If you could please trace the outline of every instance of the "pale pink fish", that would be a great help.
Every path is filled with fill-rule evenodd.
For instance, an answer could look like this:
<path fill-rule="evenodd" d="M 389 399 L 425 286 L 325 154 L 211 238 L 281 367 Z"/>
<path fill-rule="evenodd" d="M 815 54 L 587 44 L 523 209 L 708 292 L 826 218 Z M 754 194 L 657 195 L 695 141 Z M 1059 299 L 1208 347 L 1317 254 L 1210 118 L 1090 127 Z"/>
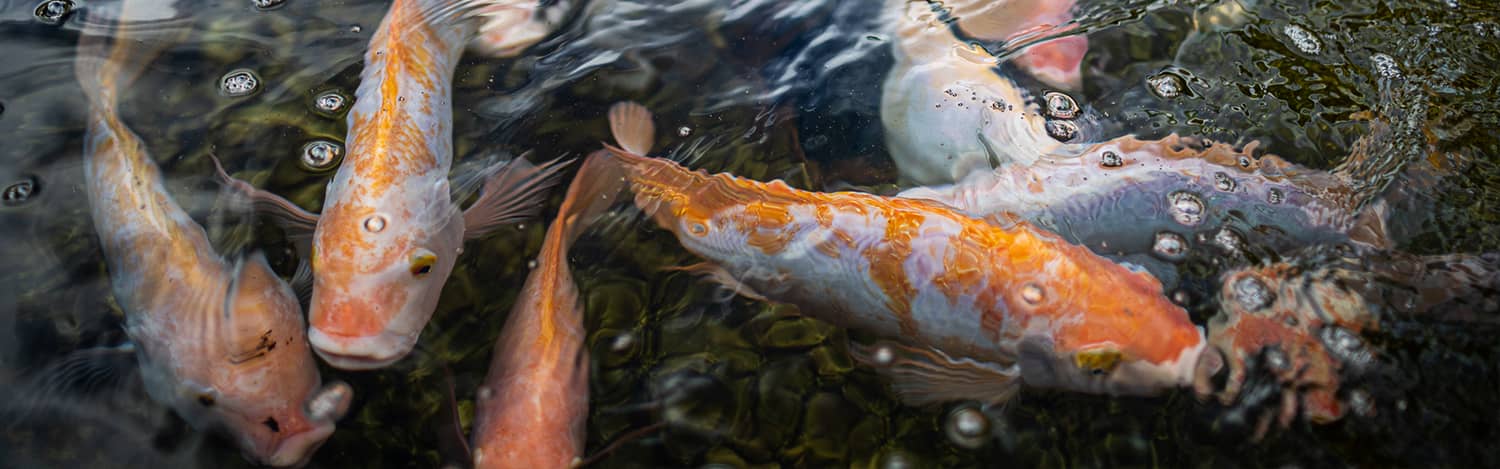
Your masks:
<path fill-rule="evenodd" d="M 1073 20 L 1071 11 L 1075 4 L 1074 0 L 951 0 L 944 3 L 956 19 L 957 27 L 967 36 L 986 41 L 1030 40 L 1030 35 L 1048 33 L 1063 27 Z M 1043 41 L 1027 47 L 1015 54 L 1012 59 L 1017 66 L 1046 84 L 1069 91 L 1079 91 L 1082 86 L 1081 64 L 1088 48 L 1088 38 L 1082 35 L 1069 35 Z"/>
<path fill-rule="evenodd" d="M 84 148 L 86 187 L 93 221 L 105 255 L 114 294 L 125 314 L 126 332 L 133 342 L 145 386 L 152 399 L 169 406 L 197 429 L 225 432 L 253 462 L 276 466 L 302 465 L 331 434 L 351 397 L 349 386 L 337 382 L 324 388 L 307 342 L 300 306 L 291 291 L 258 254 L 230 263 L 215 253 L 203 229 L 175 202 L 163 185 L 161 173 L 141 139 L 128 128 L 117 113 L 118 93 L 133 82 L 162 45 L 151 38 L 132 37 L 141 24 L 121 21 L 113 47 L 108 44 L 109 29 L 93 17 L 81 37 L 75 72 L 90 105 Z M 131 19 L 130 10 L 144 7 L 133 1 L 126 1 L 119 17 Z"/>
<path fill-rule="evenodd" d="M 348 115 L 348 154 L 327 189 L 321 216 L 310 214 L 273 195 L 257 191 L 254 196 L 291 225 L 314 226 L 311 259 L 315 279 L 311 303 L 309 338 L 316 352 L 333 366 L 348 369 L 371 369 L 385 366 L 409 354 L 431 315 L 465 240 L 479 238 L 502 226 L 535 215 L 562 164 L 536 168 L 521 157 L 491 171 L 480 196 L 467 210 L 460 210 L 450 193 L 449 173 L 452 162 L 452 78 L 465 46 L 473 39 L 483 11 L 516 7 L 520 2 L 488 0 L 396 0 L 370 42 L 354 106 Z M 502 41 L 506 48 L 520 48 L 541 37 L 534 34 Z"/>
<path fill-rule="evenodd" d="M 797 190 L 780 181 L 763 182 L 687 169 L 671 161 L 638 155 L 650 147 L 649 126 L 634 123 L 651 118 L 638 104 L 621 104 L 611 112 L 612 126 L 625 150 L 613 148 L 601 158 L 610 171 L 593 178 L 596 184 L 626 184 L 639 208 L 706 262 L 690 267 L 748 297 L 797 305 L 802 313 L 844 327 L 858 328 L 894 342 L 856 354 L 889 374 L 900 397 L 915 404 L 967 399 L 1001 402 L 1013 396 L 1021 384 L 1096 393 L 1150 395 L 1191 384 L 1206 345 L 1202 331 L 1191 323 L 1185 311 L 1165 298 L 1155 278 L 1125 268 L 1022 221 L 1002 226 L 960 214 L 944 205 L 928 201 L 850 192 L 825 193 Z"/>
<path fill-rule="evenodd" d="M 608 185 L 592 184 L 589 174 L 597 172 L 598 158 L 592 158 L 581 168 L 562 205 L 558 217 L 548 231 L 537 260 L 495 346 L 488 375 L 478 393 L 476 419 L 473 435 L 473 463 L 476 468 L 568 468 L 583 455 L 588 408 L 588 380 L 589 368 L 582 308 L 567 260 L 568 247 L 592 218 L 615 201 L 610 194 L 598 192 Z"/>
<path fill-rule="evenodd" d="M 1063 151 L 1071 146 L 1050 137 L 1046 130 L 1046 120 L 1037 106 L 1029 103 L 1024 92 L 1012 80 L 996 72 L 997 59 L 985 51 L 959 40 L 927 3 L 902 0 L 888 0 L 886 9 L 887 21 L 894 28 L 893 47 L 895 62 L 884 84 L 881 106 L 881 115 L 888 149 L 903 178 L 920 185 L 951 183 L 971 174 L 1007 164 L 1030 164 L 1042 155 Z"/>

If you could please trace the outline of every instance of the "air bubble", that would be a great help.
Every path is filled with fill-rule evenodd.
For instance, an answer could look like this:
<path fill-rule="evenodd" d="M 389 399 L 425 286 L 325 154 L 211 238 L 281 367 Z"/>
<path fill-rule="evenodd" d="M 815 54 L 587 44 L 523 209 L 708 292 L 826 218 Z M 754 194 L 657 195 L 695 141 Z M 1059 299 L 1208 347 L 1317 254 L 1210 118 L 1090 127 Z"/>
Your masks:
<path fill-rule="evenodd" d="M 314 109 L 321 114 L 328 116 L 336 116 L 342 112 L 349 102 L 349 98 L 341 92 L 332 90 L 319 94 L 314 99 Z"/>
<path fill-rule="evenodd" d="M 49 0 L 38 5 L 34 12 L 35 18 L 41 22 L 50 25 L 57 25 L 63 23 L 72 12 L 74 8 L 74 2 L 66 0 Z"/>
<path fill-rule="evenodd" d="M 285 0 L 252 0 L 252 2 L 257 9 L 264 10 L 270 10 L 275 9 L 281 6 L 285 3 Z"/>
<path fill-rule="evenodd" d="M 1123 165 L 1123 159 L 1117 152 L 1111 151 L 1104 151 L 1101 156 L 1101 165 L 1105 167 L 1119 167 Z"/>
<path fill-rule="evenodd" d="M 972 406 L 963 406 L 955 409 L 948 414 L 944 424 L 945 432 L 951 442 L 959 446 L 971 449 L 982 447 L 989 437 L 991 426 L 988 418 L 978 409 Z"/>
<path fill-rule="evenodd" d="M 356 24 L 350 26 L 349 31 L 351 33 L 358 33 L 362 32 L 362 28 L 360 25 Z"/>
<path fill-rule="evenodd" d="M 3 192 L 3 203 L 7 206 L 15 206 L 20 205 L 26 202 L 35 195 L 39 186 L 35 177 L 28 177 L 12 183 L 5 188 Z"/>
<path fill-rule="evenodd" d="M 679 137 L 685 137 L 690 136 L 693 130 L 690 126 L 686 126 L 679 127 L 677 132 Z"/>
<path fill-rule="evenodd" d="M 629 350 L 636 340 L 633 333 L 626 332 L 615 337 L 610 346 L 611 350 L 616 353 L 623 353 Z"/>
<path fill-rule="evenodd" d="M 1168 195 L 1169 211 L 1176 222 L 1185 226 L 1195 226 L 1201 223 L 1204 215 L 1205 209 L 1203 201 L 1195 194 L 1187 191 L 1177 191 Z"/>
<path fill-rule="evenodd" d="M 1270 188 L 1267 194 L 1267 201 L 1271 204 L 1279 204 L 1283 202 L 1285 198 L 1284 193 L 1280 189 L 1276 188 Z"/>
<path fill-rule="evenodd" d="M 1235 281 L 1231 286 L 1233 297 L 1238 305 L 1245 311 L 1257 311 L 1270 305 L 1274 301 L 1275 296 L 1261 279 L 1253 275 L 1247 275 Z"/>
<path fill-rule="evenodd" d="M 1073 123 L 1068 121 L 1050 120 L 1045 123 L 1045 129 L 1050 136 L 1061 142 L 1067 142 L 1076 138 L 1079 132 L 1078 127 Z"/>
<path fill-rule="evenodd" d="M 1263 354 L 1266 366 L 1271 370 L 1275 372 L 1283 372 L 1289 369 L 1291 365 L 1289 358 L 1278 348 L 1273 346 L 1266 348 Z"/>
<path fill-rule="evenodd" d="M 1217 172 L 1214 174 L 1215 186 L 1216 189 L 1223 192 L 1230 192 L 1234 191 L 1237 185 L 1236 181 L 1231 177 L 1225 173 L 1221 172 Z"/>
<path fill-rule="evenodd" d="M 1333 326 L 1323 328 L 1320 332 L 1321 338 L 1327 349 L 1337 358 L 1347 366 L 1358 369 L 1374 362 L 1374 354 L 1357 334 L 1345 328 Z"/>
<path fill-rule="evenodd" d="M 1402 73 L 1396 62 L 1391 56 L 1382 53 L 1378 53 L 1371 56 L 1378 74 L 1387 78 L 1400 78 Z"/>
<path fill-rule="evenodd" d="M 1179 234 L 1168 231 L 1157 232 L 1154 239 L 1152 251 L 1156 256 L 1164 260 L 1175 262 L 1181 261 L 1185 258 L 1188 251 L 1188 246 L 1186 238 Z"/>
<path fill-rule="evenodd" d="M 341 145 L 335 142 L 324 140 L 315 140 L 302 146 L 300 162 L 305 169 L 312 171 L 325 171 L 338 165 L 342 158 L 344 149 Z"/>
<path fill-rule="evenodd" d="M 1321 45 L 1315 36 L 1298 25 L 1289 25 L 1284 26 L 1283 31 L 1292 41 L 1297 48 L 1303 52 L 1310 55 L 1317 55 L 1321 49 Z"/>
<path fill-rule="evenodd" d="M 1151 91 L 1159 97 L 1166 99 L 1172 99 L 1182 95 L 1186 87 L 1186 84 L 1183 78 L 1173 73 L 1167 72 L 1163 72 L 1147 78 L 1147 83 Z"/>
<path fill-rule="evenodd" d="M 881 344 L 876 346 L 871 355 L 871 358 L 874 364 L 878 366 L 889 366 L 894 362 L 895 356 L 895 352 L 891 346 L 887 344 Z"/>
<path fill-rule="evenodd" d="M 1245 243 L 1241 235 L 1229 228 L 1225 227 L 1215 233 L 1213 240 L 1215 245 L 1228 252 L 1232 253 L 1237 252 L 1243 247 Z"/>
<path fill-rule="evenodd" d="M 527 262 L 527 268 L 530 269 L 535 269 L 538 265 L 538 264 L 537 260 L 533 259 Z"/>
<path fill-rule="evenodd" d="M 1070 120 L 1076 117 L 1079 111 L 1077 103 L 1068 94 L 1052 91 L 1054 92 L 1047 92 L 1044 96 L 1048 116 L 1055 119 L 1059 119 Z"/>
<path fill-rule="evenodd" d="M 220 90 L 221 94 L 229 97 L 242 97 L 250 95 L 256 92 L 260 86 L 260 80 L 254 72 L 248 69 L 238 69 L 225 74 L 220 80 Z"/>

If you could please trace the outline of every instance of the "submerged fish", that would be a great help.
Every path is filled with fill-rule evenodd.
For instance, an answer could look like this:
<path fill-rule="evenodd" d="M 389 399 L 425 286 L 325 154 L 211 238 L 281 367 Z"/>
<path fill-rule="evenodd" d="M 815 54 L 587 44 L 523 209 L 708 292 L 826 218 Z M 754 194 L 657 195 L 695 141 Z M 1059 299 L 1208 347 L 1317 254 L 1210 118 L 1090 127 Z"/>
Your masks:
<path fill-rule="evenodd" d="M 595 192 L 609 185 L 590 184 L 590 175 L 599 161 L 592 157 L 579 171 L 541 248 L 536 267 L 532 270 L 495 346 L 490 368 L 478 396 L 473 441 L 473 465 L 478 468 L 558 468 L 571 466 L 583 456 L 588 408 L 589 361 L 584 341 L 583 311 L 567 260 L 568 247 L 592 218 L 613 203 L 612 194 Z"/>
<path fill-rule="evenodd" d="M 1065 145 L 1047 134 L 1047 123 L 1038 106 L 1029 103 L 1024 93 L 1014 82 L 997 71 L 998 60 L 987 52 L 958 40 L 926 2 L 888 0 L 885 13 L 895 28 L 893 47 L 895 62 L 883 86 L 880 112 L 888 149 L 903 178 L 922 185 L 953 183 L 968 175 L 1011 163 L 1030 164 L 1042 155 L 1056 153 Z"/>
<path fill-rule="evenodd" d="M 950 0 L 943 2 L 949 9 L 959 30 L 968 36 L 987 41 L 1012 41 L 1055 28 L 1059 28 L 1073 20 L 1071 11 L 1075 4 L 1073 0 Z M 1087 36 L 1071 35 L 1043 41 L 1026 47 L 1017 52 L 1011 60 L 1014 64 L 1048 85 L 1071 91 L 1081 90 L 1082 84 L 1081 64 L 1088 47 Z"/>
<path fill-rule="evenodd" d="M 169 406 L 197 429 L 225 431 L 250 459 L 262 464 L 288 466 L 303 464 L 330 435 L 350 398 L 349 386 L 337 382 L 320 390 L 321 380 L 307 342 L 300 308 L 289 287 L 273 272 L 259 254 L 230 263 L 215 253 L 204 230 L 174 201 L 163 185 L 161 172 L 148 153 L 143 141 L 124 124 L 117 111 L 118 93 L 138 77 L 159 44 L 128 36 L 137 29 L 122 21 L 112 48 L 107 45 L 107 27 L 96 21 L 81 36 L 75 71 L 90 105 L 84 151 L 86 184 L 92 218 L 105 255 L 114 296 L 125 313 L 126 332 L 133 342 L 146 389 L 153 399 Z M 119 17 L 140 5 L 127 0 Z"/>
<path fill-rule="evenodd" d="M 313 215 L 274 195 L 258 192 L 253 197 L 266 202 L 282 221 L 313 231 L 311 261 L 314 274 L 309 339 L 317 353 L 332 366 L 348 369 L 372 369 L 388 365 L 408 355 L 433 312 L 441 291 L 466 240 L 478 238 L 506 224 L 535 215 L 562 164 L 534 167 L 521 157 L 491 171 L 477 200 L 461 212 L 450 193 L 449 173 L 452 162 L 452 75 L 465 46 L 476 36 L 476 14 L 498 24 L 514 24 L 512 13 L 523 2 L 487 0 L 396 0 L 371 39 L 355 103 L 348 115 L 348 153 L 327 189 L 322 215 Z M 516 29 L 525 35 L 486 38 L 487 49 L 513 51 L 540 39 L 532 27 Z M 527 13 L 527 22 L 540 18 Z"/>
<path fill-rule="evenodd" d="M 938 203 L 849 192 L 823 193 L 796 190 L 779 181 L 764 183 L 725 175 L 690 171 L 672 162 L 638 155 L 649 148 L 652 135 L 630 129 L 648 129 L 649 113 L 636 104 L 623 104 L 610 114 L 617 138 L 627 150 L 613 148 L 604 156 L 614 171 L 597 182 L 624 184 L 634 193 L 634 202 L 663 228 L 673 232 L 686 249 L 708 260 L 687 269 L 706 274 L 747 296 L 794 304 L 807 314 L 837 325 L 870 331 L 903 344 L 885 344 L 865 356 L 893 377 L 897 391 L 911 404 L 960 399 L 1004 401 L 1022 384 L 1110 394 L 1152 394 L 1191 383 L 1205 339 L 1183 309 L 1167 301 L 1154 277 L 1129 270 L 1024 222 L 1003 227 L 961 214 Z"/>

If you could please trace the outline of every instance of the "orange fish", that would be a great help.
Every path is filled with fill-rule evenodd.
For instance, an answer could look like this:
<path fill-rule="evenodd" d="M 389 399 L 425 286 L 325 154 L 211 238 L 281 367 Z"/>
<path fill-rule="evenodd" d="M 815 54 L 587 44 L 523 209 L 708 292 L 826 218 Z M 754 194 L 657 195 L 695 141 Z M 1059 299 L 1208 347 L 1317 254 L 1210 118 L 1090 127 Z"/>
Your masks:
<path fill-rule="evenodd" d="M 315 351 L 331 365 L 349 370 L 386 367 L 409 353 L 432 314 L 464 241 L 479 238 L 499 227 L 535 215 L 562 164 L 534 167 L 521 157 L 491 171 L 476 202 L 461 211 L 450 192 L 449 176 L 452 160 L 452 78 L 466 45 L 475 38 L 477 23 L 512 25 L 529 32 L 514 37 L 490 36 L 485 38 L 486 49 L 515 51 L 542 39 L 532 31 L 549 25 L 521 28 L 513 14 L 535 8 L 538 3 L 497 0 L 396 0 L 371 39 L 355 103 L 348 116 L 348 154 L 328 186 L 321 216 L 311 214 L 276 196 L 259 192 L 252 195 L 284 222 L 312 232 L 311 260 L 314 276 L 309 337 Z M 525 14 L 523 25 L 548 16 Z"/>
<path fill-rule="evenodd" d="M 153 399 L 168 406 L 197 429 L 226 432 L 248 458 L 258 463 L 276 466 L 300 466 L 330 436 L 351 398 L 349 386 L 336 382 L 324 388 L 306 338 L 300 306 L 289 287 L 273 272 L 259 254 L 231 263 L 215 253 L 204 230 L 176 203 L 163 184 L 162 175 L 143 142 L 122 120 L 117 111 L 118 93 L 138 77 L 161 44 L 129 36 L 136 31 L 128 19 L 142 7 L 135 0 L 123 3 L 115 44 L 109 48 L 106 21 L 91 21 L 81 36 L 75 71 L 90 104 L 84 151 L 86 186 L 93 221 L 107 262 L 113 293 L 125 315 L 125 328 L 134 345 L 145 387 Z"/>
<path fill-rule="evenodd" d="M 558 468 L 572 466 L 583 454 L 587 416 L 589 360 L 584 344 L 583 312 L 567 261 L 568 246 L 592 217 L 613 203 L 612 194 L 599 192 L 608 184 L 590 184 L 590 174 L 597 171 L 598 158 L 591 158 L 579 171 L 542 246 L 535 269 L 531 272 L 495 347 L 490 369 L 478 397 L 477 421 L 473 436 L 473 463 L 476 468 Z"/>
<path fill-rule="evenodd" d="M 908 402 L 922 403 L 961 399 L 1005 400 L 1022 384 L 1110 394 L 1150 394 L 1190 384 L 1206 341 L 1182 308 L 1167 301 L 1154 277 L 1129 270 L 1023 221 L 1004 227 L 963 215 L 939 203 L 850 192 L 822 193 L 797 190 L 780 181 L 765 183 L 727 175 L 690 171 L 670 161 L 641 156 L 652 140 L 649 111 L 627 102 L 611 111 L 612 128 L 625 149 L 611 147 L 605 156 L 614 174 L 597 178 L 600 185 L 620 181 L 634 193 L 635 204 L 707 262 L 689 267 L 752 297 L 797 305 L 805 313 L 839 326 L 866 330 L 902 342 L 860 354 L 892 375 L 896 389 Z"/>

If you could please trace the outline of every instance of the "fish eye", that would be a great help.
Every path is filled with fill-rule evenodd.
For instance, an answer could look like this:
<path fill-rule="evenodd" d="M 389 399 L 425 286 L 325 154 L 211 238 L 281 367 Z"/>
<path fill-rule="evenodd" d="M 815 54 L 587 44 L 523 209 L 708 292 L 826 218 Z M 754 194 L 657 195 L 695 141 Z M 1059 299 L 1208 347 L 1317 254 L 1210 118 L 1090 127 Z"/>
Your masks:
<path fill-rule="evenodd" d="M 423 249 L 412 255 L 409 265 L 409 270 L 412 275 L 419 277 L 428 274 L 437 260 L 436 255 L 430 251 Z"/>
<path fill-rule="evenodd" d="M 368 231 L 372 233 L 377 233 L 383 230 L 386 225 L 386 220 L 384 216 L 380 214 L 373 214 L 366 218 L 363 223 L 363 227 Z"/>
<path fill-rule="evenodd" d="M 708 232 L 708 226 L 701 222 L 694 222 L 689 225 L 689 232 L 696 236 L 705 236 Z"/>
<path fill-rule="evenodd" d="M 204 407 L 212 407 L 216 403 L 215 399 L 211 394 L 203 393 L 196 396 L 197 402 Z"/>

